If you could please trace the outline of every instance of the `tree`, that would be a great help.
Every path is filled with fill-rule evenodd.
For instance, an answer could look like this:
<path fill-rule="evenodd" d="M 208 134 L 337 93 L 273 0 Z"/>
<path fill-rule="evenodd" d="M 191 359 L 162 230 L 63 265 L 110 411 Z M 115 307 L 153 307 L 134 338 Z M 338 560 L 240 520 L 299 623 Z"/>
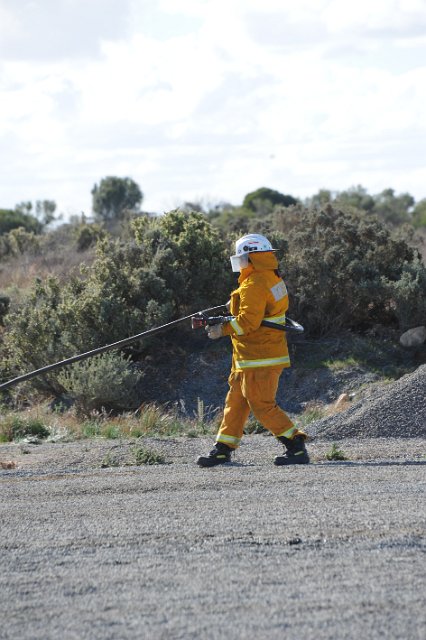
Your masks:
<path fill-rule="evenodd" d="M 285 206 L 286 207 L 297 204 L 297 200 L 291 196 L 283 194 L 275 190 L 265 187 L 260 188 L 247 194 L 244 199 L 243 203 L 243 207 L 259 214 L 266 213 L 266 214 L 271 213 L 272 209 L 277 205 Z"/>
<path fill-rule="evenodd" d="M 311 197 L 305 200 L 305 206 L 310 207 L 314 207 L 319 208 L 324 206 L 334 201 L 337 192 L 334 192 L 328 189 L 322 188 L 318 192 Z"/>
<path fill-rule="evenodd" d="M 397 225 L 412 221 L 411 220 L 411 212 L 415 202 L 414 198 L 408 193 L 404 193 L 396 196 L 394 189 L 389 188 L 384 190 L 379 194 L 374 197 L 375 201 L 373 212 L 386 222 L 392 225 Z"/>
<path fill-rule="evenodd" d="M 51 200 L 38 200 L 35 207 L 37 219 L 41 222 L 43 226 L 47 226 L 56 219 L 54 214 L 56 210 L 56 205 L 55 201 Z"/>
<path fill-rule="evenodd" d="M 422 227 L 426 227 L 426 198 L 418 202 L 415 207 L 413 211 L 413 222 L 414 226 L 419 228 Z"/>
<path fill-rule="evenodd" d="M 56 210 L 56 202 L 52 200 L 37 200 L 34 207 L 32 201 L 23 201 L 15 206 L 15 211 L 21 214 L 34 217 L 37 219 L 42 227 L 46 227 L 52 222 L 57 219 L 54 214 Z M 33 210 L 35 210 L 35 216 L 32 214 Z"/>
<path fill-rule="evenodd" d="M 143 199 L 143 194 L 135 181 L 128 177 L 124 178 L 109 176 L 101 180 L 99 185 L 95 184 L 91 192 L 92 196 L 92 206 L 93 212 L 97 220 L 102 221 L 111 221 L 123 219 L 127 212 L 138 212 Z"/>
<path fill-rule="evenodd" d="M 229 206 L 223 209 L 219 213 L 214 212 L 208 214 L 208 218 L 214 226 L 220 228 L 224 234 L 235 233 L 240 236 L 248 233 L 255 217 L 254 211 L 240 207 Z M 263 216 L 262 215 L 262 220 L 268 219 Z"/>
<path fill-rule="evenodd" d="M 29 213 L 19 210 L 17 205 L 16 210 L 0 209 L 0 235 L 6 234 L 13 230 L 22 227 L 26 232 L 41 233 L 42 229 L 42 224 L 33 216 Z M 28 209 L 24 210 L 28 212 Z"/>
<path fill-rule="evenodd" d="M 364 211 L 370 212 L 374 209 L 375 201 L 373 197 L 369 195 L 366 189 L 360 185 L 355 186 L 357 187 L 352 187 L 344 191 L 338 193 L 335 198 L 336 204 L 343 205 L 348 205 Z"/>
<path fill-rule="evenodd" d="M 32 211 L 33 207 L 32 202 L 30 201 L 23 201 L 15 205 L 15 211 L 28 215 L 30 215 Z"/>
<path fill-rule="evenodd" d="M 356 209 L 370 212 L 374 209 L 375 203 L 373 196 L 369 195 L 366 189 L 361 184 L 340 192 L 327 189 L 321 189 L 311 197 L 306 199 L 305 204 L 307 206 L 319 208 L 326 206 L 328 204 L 334 203 L 339 206 L 347 205 Z"/>

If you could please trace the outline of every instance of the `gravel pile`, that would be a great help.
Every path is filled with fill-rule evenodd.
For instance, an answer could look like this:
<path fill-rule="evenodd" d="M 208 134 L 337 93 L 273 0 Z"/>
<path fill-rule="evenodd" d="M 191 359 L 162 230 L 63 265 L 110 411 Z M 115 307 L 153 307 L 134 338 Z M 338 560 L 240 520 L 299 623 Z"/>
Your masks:
<path fill-rule="evenodd" d="M 405 375 L 397 381 L 379 390 L 367 399 L 355 403 L 347 410 L 315 422 L 310 425 L 309 432 L 321 438 L 332 439 L 339 439 L 351 437 L 426 437 L 426 364 L 411 374 Z"/>

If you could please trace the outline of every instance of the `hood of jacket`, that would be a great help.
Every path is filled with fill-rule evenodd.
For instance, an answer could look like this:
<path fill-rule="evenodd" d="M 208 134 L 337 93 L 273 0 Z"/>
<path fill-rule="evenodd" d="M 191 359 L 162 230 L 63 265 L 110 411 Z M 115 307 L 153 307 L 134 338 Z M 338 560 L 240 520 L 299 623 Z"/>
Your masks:
<path fill-rule="evenodd" d="M 238 280 L 240 284 L 254 271 L 259 271 L 274 270 L 278 269 L 278 262 L 274 252 L 269 251 L 267 252 L 251 253 L 249 258 L 250 264 L 244 269 L 242 269 Z"/>

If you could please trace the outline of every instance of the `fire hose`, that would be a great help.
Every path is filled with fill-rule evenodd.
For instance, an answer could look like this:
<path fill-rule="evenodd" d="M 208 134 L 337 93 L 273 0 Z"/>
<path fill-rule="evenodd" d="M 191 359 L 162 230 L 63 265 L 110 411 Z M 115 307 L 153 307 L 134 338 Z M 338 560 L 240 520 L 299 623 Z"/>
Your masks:
<path fill-rule="evenodd" d="M 217 324 L 232 320 L 233 316 L 210 316 L 206 314 L 226 310 L 225 305 L 219 305 L 181 318 L 116 342 L 79 354 L 19 376 L 4 383 L 0 384 L 0 391 L 3 391 L 11 387 L 35 377 L 105 352 L 123 347 L 144 338 L 167 330 L 190 319 L 193 330 L 196 329 Z M 302 333 L 305 329 L 300 324 L 286 317 L 286 324 L 279 324 L 264 320 L 261 325 L 283 331 L 290 331 L 298 333 Z"/>

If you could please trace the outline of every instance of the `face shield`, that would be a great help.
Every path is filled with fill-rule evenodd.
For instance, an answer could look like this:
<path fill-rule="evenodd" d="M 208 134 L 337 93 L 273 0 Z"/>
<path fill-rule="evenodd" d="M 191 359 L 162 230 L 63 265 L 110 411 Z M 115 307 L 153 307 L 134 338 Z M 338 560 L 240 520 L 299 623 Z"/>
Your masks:
<path fill-rule="evenodd" d="M 233 273 L 234 272 L 239 272 L 243 269 L 247 267 L 249 263 L 248 257 L 248 253 L 244 254 L 234 255 L 230 257 L 231 264 Z"/>

